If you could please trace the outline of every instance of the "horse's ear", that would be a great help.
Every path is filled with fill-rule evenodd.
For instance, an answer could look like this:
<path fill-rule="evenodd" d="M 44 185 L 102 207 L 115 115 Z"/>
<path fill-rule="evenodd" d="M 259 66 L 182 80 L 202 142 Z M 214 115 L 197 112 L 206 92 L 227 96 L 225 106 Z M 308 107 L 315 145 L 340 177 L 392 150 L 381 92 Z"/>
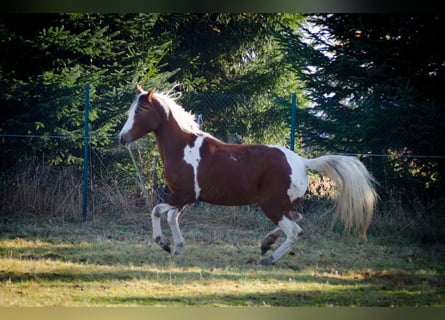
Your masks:
<path fill-rule="evenodd" d="M 155 93 L 156 90 L 153 86 L 153 89 L 152 87 L 148 93 L 148 99 L 149 103 L 151 103 L 153 98 L 154 93 Z"/>
<path fill-rule="evenodd" d="M 140 94 L 144 92 L 144 90 L 138 83 L 137 86 L 137 90 L 138 94 Z"/>

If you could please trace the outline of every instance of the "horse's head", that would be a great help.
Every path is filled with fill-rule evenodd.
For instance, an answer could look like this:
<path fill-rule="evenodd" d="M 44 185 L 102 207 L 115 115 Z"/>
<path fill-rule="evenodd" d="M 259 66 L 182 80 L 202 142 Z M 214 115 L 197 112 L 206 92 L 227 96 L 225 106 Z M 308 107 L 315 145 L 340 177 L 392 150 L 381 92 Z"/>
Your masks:
<path fill-rule="evenodd" d="M 161 121 L 161 116 L 158 110 L 160 109 L 155 106 L 160 103 L 154 100 L 155 88 L 153 88 L 148 92 L 142 89 L 138 84 L 137 89 L 138 95 L 132 104 L 129 111 L 128 118 L 119 135 L 121 144 L 126 145 L 140 138 L 149 132 L 154 131 L 157 129 Z"/>

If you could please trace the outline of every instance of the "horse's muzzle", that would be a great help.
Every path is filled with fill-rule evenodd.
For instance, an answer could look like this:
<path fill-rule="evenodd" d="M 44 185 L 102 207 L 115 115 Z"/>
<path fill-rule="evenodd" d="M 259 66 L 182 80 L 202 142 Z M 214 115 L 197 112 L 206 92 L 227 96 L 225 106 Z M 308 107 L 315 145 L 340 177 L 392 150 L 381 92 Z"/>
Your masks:
<path fill-rule="evenodd" d="M 130 143 L 125 139 L 124 135 L 120 135 L 119 138 L 120 145 L 121 144 L 125 146 L 126 146 Z"/>

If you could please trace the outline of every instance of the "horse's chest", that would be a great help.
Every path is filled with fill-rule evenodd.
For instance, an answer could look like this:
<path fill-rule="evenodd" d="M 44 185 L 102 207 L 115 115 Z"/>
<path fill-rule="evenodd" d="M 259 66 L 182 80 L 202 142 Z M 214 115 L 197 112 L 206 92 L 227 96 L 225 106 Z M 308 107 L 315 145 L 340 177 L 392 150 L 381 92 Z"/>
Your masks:
<path fill-rule="evenodd" d="M 201 149 L 204 139 L 203 137 L 199 136 L 195 140 L 193 145 L 187 145 L 184 149 L 184 161 L 192 167 L 193 171 L 193 183 L 195 194 L 195 199 L 198 200 L 201 190 L 201 188 L 198 182 L 198 169 L 201 159 Z"/>
<path fill-rule="evenodd" d="M 204 139 L 203 137 L 197 137 L 193 143 L 194 144 L 187 144 L 184 148 L 182 158 L 168 159 L 164 165 L 164 173 L 169 187 L 177 192 L 194 192 L 195 196 L 198 200 L 201 189 L 198 182 L 198 168 L 201 161 L 201 154 L 200 150 Z"/>

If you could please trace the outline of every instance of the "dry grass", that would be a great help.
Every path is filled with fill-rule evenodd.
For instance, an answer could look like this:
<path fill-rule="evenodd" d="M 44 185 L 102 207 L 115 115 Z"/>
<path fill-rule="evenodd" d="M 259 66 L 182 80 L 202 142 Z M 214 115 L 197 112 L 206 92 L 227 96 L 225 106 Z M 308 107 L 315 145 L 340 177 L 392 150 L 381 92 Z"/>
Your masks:
<path fill-rule="evenodd" d="M 199 204 L 192 205 L 181 217 L 180 222 L 186 241 L 183 256 L 173 258 L 151 242 L 151 226 L 144 200 L 132 189 L 124 190 L 106 179 L 94 180 L 89 220 L 81 224 L 80 211 L 80 187 L 79 172 L 66 168 L 57 172 L 49 170 L 26 170 L 4 179 L 1 190 L 2 212 L 0 223 L 0 306 L 132 306 L 139 305 L 162 306 L 204 305 L 209 306 L 357 306 L 445 305 L 445 242 L 442 213 L 445 206 L 442 202 L 424 204 L 414 201 L 408 206 L 395 199 L 380 206 L 369 231 L 369 241 L 365 243 L 354 238 L 342 236 L 341 227 L 330 229 L 331 217 L 328 212 L 331 204 L 328 196 L 318 200 L 313 196 L 303 202 L 300 209 L 304 217 L 301 224 L 305 232 L 292 251 L 274 266 L 262 267 L 258 265 L 261 239 L 274 227 L 255 206 L 243 207 L 222 207 Z M 318 188 L 324 192 L 331 187 Z M 168 235 L 168 226 L 164 224 L 164 229 Z"/>
<path fill-rule="evenodd" d="M 1 218 L 54 218 L 70 221 L 80 221 L 82 211 L 82 192 L 83 186 L 81 169 L 77 167 L 54 167 L 30 165 L 24 168 L 20 168 L 7 173 L 3 174 L 0 187 L 0 202 Z M 132 220 L 137 219 L 146 207 L 146 202 L 137 186 L 119 186 L 114 178 L 107 177 L 90 177 L 88 188 L 89 192 L 88 201 L 88 213 L 89 219 L 100 219 L 106 217 L 118 216 L 122 219 Z"/>
<path fill-rule="evenodd" d="M 60 169 L 55 167 L 39 166 L 29 166 L 6 174 L 2 177 L 0 189 L 1 195 L 1 207 L 2 217 L 17 216 L 22 218 L 51 215 L 61 217 L 68 217 L 72 216 L 73 212 L 80 212 L 81 208 L 81 183 L 80 174 L 75 168 L 71 167 Z"/>
<path fill-rule="evenodd" d="M 82 171 L 76 167 L 52 167 L 30 164 L 29 166 L 4 174 L 0 182 L 0 219 L 30 219 L 51 218 L 77 222 L 81 221 L 82 203 Z M 380 237 L 409 238 L 419 241 L 430 242 L 445 242 L 445 217 L 441 214 L 445 209 L 445 199 L 424 202 L 414 196 L 408 203 L 399 195 L 395 195 L 384 202 L 380 203 L 369 232 Z M 88 220 L 106 220 L 114 222 L 141 223 L 147 218 L 149 209 L 161 201 L 164 195 L 159 189 L 152 188 L 148 190 L 149 199 L 145 199 L 137 183 L 135 172 L 124 172 L 126 177 L 117 179 L 113 173 L 106 172 L 106 174 L 92 177 L 89 185 Z M 332 220 L 332 196 L 337 190 L 330 180 L 311 173 L 307 197 L 298 210 L 311 219 L 306 219 L 310 233 L 318 233 L 329 228 Z M 214 226 L 219 231 L 218 225 L 228 220 L 242 230 L 251 230 L 264 232 L 273 227 L 255 206 L 246 207 L 242 216 L 238 214 L 239 208 L 204 206 L 194 204 L 189 211 L 197 209 L 202 211 L 207 228 Z M 199 234 L 199 221 L 194 228 Z M 212 214 L 215 210 L 220 213 L 216 215 Z M 227 230 L 229 234 L 237 231 Z M 189 223 L 186 218 L 183 223 Z"/>
<path fill-rule="evenodd" d="M 165 306 L 201 305 L 214 306 L 347 306 L 445 305 L 444 245 L 392 244 L 371 238 L 369 243 L 359 243 L 355 240 L 333 233 L 301 239 L 296 245 L 292 254 L 285 257 L 276 266 L 264 267 L 258 265 L 260 240 L 265 233 L 248 230 L 242 239 L 235 232 L 230 239 L 225 230 L 237 230 L 237 226 L 227 222 L 217 232 L 211 224 L 204 238 L 205 224 L 197 231 L 193 223 L 184 223 L 184 235 L 188 241 L 183 256 L 173 258 L 150 241 L 148 222 L 142 226 L 94 221 L 83 223 L 53 221 L 24 221 L 4 223 L 0 243 L 0 306 L 134 306 L 138 305 Z M 189 212 L 189 219 L 196 219 L 202 211 Z"/>

